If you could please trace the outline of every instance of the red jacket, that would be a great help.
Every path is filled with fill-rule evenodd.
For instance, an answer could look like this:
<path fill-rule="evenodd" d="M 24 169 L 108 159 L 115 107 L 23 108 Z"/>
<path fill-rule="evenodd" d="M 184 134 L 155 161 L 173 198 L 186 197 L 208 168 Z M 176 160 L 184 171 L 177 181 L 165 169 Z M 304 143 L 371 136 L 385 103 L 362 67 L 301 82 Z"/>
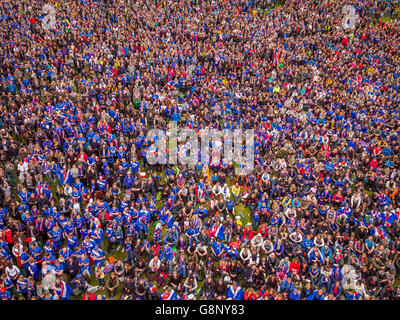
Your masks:
<path fill-rule="evenodd" d="M 268 236 L 268 229 L 269 228 L 265 227 L 265 233 L 262 233 L 262 232 L 261 228 L 262 230 L 261 226 L 257 234 L 261 234 L 262 237 L 265 238 Z"/>
<path fill-rule="evenodd" d="M 246 291 L 244 295 L 244 300 L 255 300 L 256 298 L 255 294 L 253 293 L 248 292 L 250 291 Z"/>
<path fill-rule="evenodd" d="M 252 229 L 248 230 L 249 229 L 245 228 L 243 234 L 244 239 L 249 239 L 251 240 L 254 236 L 253 230 Z"/>
<path fill-rule="evenodd" d="M 96 300 L 97 298 L 95 294 L 91 293 L 87 293 L 83 296 L 83 300 Z"/>
<path fill-rule="evenodd" d="M 293 261 L 292 261 L 289 266 L 289 269 L 291 273 L 294 273 L 294 271 L 298 274 L 300 270 L 300 263 L 296 263 Z"/>
<path fill-rule="evenodd" d="M 9 229 L 5 229 L 7 230 L 3 230 L 1 234 L 2 240 L 9 244 L 13 244 L 14 243 L 11 230 Z"/>

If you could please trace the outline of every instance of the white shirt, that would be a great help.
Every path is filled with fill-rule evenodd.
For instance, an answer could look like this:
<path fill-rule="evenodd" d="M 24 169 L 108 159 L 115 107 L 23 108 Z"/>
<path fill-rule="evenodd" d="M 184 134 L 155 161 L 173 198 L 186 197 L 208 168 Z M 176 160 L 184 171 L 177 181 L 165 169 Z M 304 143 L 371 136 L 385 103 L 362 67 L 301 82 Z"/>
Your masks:
<path fill-rule="evenodd" d="M 27 162 L 23 162 L 22 166 L 21 164 L 17 164 L 19 165 L 17 167 L 19 172 L 22 173 L 27 173 L 29 169 L 28 164 Z"/>
<path fill-rule="evenodd" d="M 14 277 L 18 274 L 19 274 L 20 270 L 17 266 L 13 265 L 10 269 L 10 267 L 6 267 L 6 269 L 5 270 L 8 275 L 13 278 Z"/>

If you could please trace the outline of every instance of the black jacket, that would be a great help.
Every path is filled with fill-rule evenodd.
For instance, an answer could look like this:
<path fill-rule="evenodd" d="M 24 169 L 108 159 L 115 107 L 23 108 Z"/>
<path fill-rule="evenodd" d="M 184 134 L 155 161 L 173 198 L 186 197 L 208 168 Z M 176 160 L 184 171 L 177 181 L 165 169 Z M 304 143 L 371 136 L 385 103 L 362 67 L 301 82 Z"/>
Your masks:
<path fill-rule="evenodd" d="M 227 294 L 228 289 L 227 288 L 226 284 L 224 282 L 221 284 L 220 285 L 218 281 L 217 284 L 215 286 L 215 292 L 217 296 L 226 296 Z"/>
<path fill-rule="evenodd" d="M 74 277 L 78 274 L 80 267 L 79 269 L 79 265 L 77 259 L 74 259 L 72 263 L 71 264 L 69 258 L 65 263 L 65 272 L 73 277 Z"/>

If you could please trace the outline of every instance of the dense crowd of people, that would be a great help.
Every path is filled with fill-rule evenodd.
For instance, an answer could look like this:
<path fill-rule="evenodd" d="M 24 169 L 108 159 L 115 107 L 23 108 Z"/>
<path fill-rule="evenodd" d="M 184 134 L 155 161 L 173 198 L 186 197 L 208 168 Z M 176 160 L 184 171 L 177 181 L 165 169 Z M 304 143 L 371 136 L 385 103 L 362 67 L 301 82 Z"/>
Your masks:
<path fill-rule="evenodd" d="M 400 267 L 400 199 L 399 142 L 400 124 L 399 9 L 396 1 L 358 0 L 288 0 L 284 1 L 240 0 L 162 0 L 158 1 L 76 0 L 13 0 L 0 3 L 0 129 L 0 231 L 0 298 L 37 300 L 74 299 L 173 300 L 177 299 L 232 300 L 323 300 L 400 299 L 400 290 L 396 280 Z M 235 174 L 234 165 L 223 161 L 214 165 L 200 164 L 194 168 L 185 165 L 149 164 L 145 155 L 150 144 L 145 135 L 152 128 L 167 129 L 171 119 L 183 128 L 255 129 L 255 170 L 249 175 Z M 44 4 L 54 5 L 56 25 L 46 31 L 42 24 Z M 343 5 L 353 5 L 358 19 L 348 23 Z M 182 149 L 188 141 L 179 141 Z"/>

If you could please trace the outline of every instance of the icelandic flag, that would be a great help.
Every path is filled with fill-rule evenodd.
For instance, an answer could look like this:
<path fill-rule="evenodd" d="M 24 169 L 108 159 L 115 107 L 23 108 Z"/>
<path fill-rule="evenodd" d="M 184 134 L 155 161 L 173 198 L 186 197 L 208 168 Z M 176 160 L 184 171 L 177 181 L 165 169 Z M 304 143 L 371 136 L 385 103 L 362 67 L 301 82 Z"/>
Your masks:
<path fill-rule="evenodd" d="M 162 233 L 162 226 L 159 222 L 154 230 L 153 235 L 153 240 L 157 242 L 158 241 L 161 239 Z"/>
<path fill-rule="evenodd" d="M 386 206 L 390 205 L 391 204 L 391 200 L 390 199 L 386 194 L 382 193 L 379 198 L 380 198 L 380 204 L 385 207 Z"/>
<path fill-rule="evenodd" d="M 27 162 L 29 164 L 32 160 L 32 162 L 36 162 L 37 160 L 35 156 L 33 155 L 30 156 L 28 157 L 29 156 L 25 157 L 24 162 Z"/>
<path fill-rule="evenodd" d="M 70 173 L 70 170 L 65 170 L 61 173 L 61 177 L 62 185 L 71 184 L 73 181 L 72 177 Z"/>
<path fill-rule="evenodd" d="M 172 289 L 170 292 L 166 291 L 162 294 L 161 295 L 161 300 L 178 300 L 178 298 L 174 290 Z"/>
<path fill-rule="evenodd" d="M 62 300 L 69 300 L 72 291 L 71 287 L 66 283 L 67 282 L 61 281 L 62 285 L 60 288 L 55 287 L 54 290 L 54 294 L 57 294 L 60 298 Z"/>
<path fill-rule="evenodd" d="M 204 189 L 204 184 L 202 183 L 198 183 L 196 187 L 196 195 L 198 199 L 200 199 L 204 196 L 204 192 L 203 187 Z"/>
<path fill-rule="evenodd" d="M 363 226 L 363 227 L 367 228 L 367 224 L 365 220 L 365 218 L 361 218 L 363 219 L 360 219 L 359 224 L 359 226 Z"/>
<path fill-rule="evenodd" d="M 228 290 L 227 296 L 227 300 L 244 300 L 244 294 L 243 289 L 239 286 L 236 287 L 236 291 L 233 287 L 233 285 L 231 285 Z"/>
<path fill-rule="evenodd" d="M 35 191 L 35 196 L 38 197 L 39 197 L 39 195 L 43 193 L 42 188 L 43 190 L 43 182 L 39 181 Z"/>
<path fill-rule="evenodd" d="M 387 239 L 389 244 L 391 244 L 391 242 L 390 238 L 387 233 L 385 229 L 381 226 L 378 226 L 374 228 L 372 232 L 373 232 L 374 235 L 379 236 L 383 241 L 383 239 Z"/>
<path fill-rule="evenodd" d="M 221 225 L 218 227 L 214 225 L 213 225 L 211 229 L 211 233 L 212 237 L 219 238 L 217 239 L 223 240 L 224 236 L 224 229 L 222 225 Z"/>

